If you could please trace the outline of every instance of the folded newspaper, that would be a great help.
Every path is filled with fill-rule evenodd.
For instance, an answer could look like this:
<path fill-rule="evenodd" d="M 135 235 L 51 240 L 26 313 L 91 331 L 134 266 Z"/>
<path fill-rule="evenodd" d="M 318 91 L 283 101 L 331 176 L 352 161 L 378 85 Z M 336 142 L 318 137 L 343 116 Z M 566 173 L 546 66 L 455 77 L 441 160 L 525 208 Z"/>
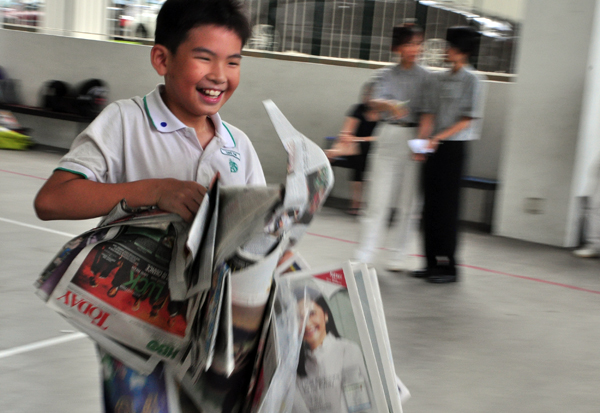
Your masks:
<path fill-rule="evenodd" d="M 141 407 L 161 399 L 160 413 L 177 413 L 181 411 L 222 412 L 253 411 L 303 411 L 302 400 L 312 400 L 304 411 L 316 411 L 309 405 L 326 401 L 320 389 L 300 384 L 296 371 L 308 320 L 298 327 L 298 297 L 290 294 L 292 284 L 274 282 L 275 275 L 307 269 L 306 262 L 297 255 L 278 266 L 279 259 L 300 240 L 333 186 L 333 175 L 329 161 L 321 149 L 292 126 L 272 101 L 264 101 L 265 108 L 288 154 L 288 172 L 285 184 L 262 187 L 222 187 L 216 179 L 208 191 L 192 224 L 185 223 L 179 216 L 151 207 L 132 209 L 123 201 L 95 228 L 66 243 L 36 281 L 37 294 L 75 326 L 97 342 L 102 351 L 105 392 L 109 410 L 125 400 Z M 364 358 L 364 367 L 343 373 L 343 390 L 337 391 L 350 411 L 399 411 L 390 379 L 393 367 L 380 301 L 372 301 L 370 290 L 362 299 L 363 308 L 370 304 L 367 319 L 355 312 L 363 357 L 351 345 L 355 359 Z M 361 273 L 350 289 L 356 302 L 359 290 L 377 282 L 365 267 L 358 271 L 349 267 L 340 275 Z M 149 392 L 136 392 L 135 397 L 122 389 L 126 376 Z M 364 323 L 378 323 L 370 332 Z M 308 303 L 309 292 L 303 299 Z"/>

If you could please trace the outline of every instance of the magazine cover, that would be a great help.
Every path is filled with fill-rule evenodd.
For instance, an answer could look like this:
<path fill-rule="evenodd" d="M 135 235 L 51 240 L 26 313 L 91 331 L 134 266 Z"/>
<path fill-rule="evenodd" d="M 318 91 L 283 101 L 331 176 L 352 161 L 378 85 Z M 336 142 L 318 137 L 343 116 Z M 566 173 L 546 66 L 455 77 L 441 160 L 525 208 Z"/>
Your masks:
<path fill-rule="evenodd" d="M 292 412 L 369 412 L 376 413 L 388 411 L 387 404 L 369 335 L 352 272 L 349 267 L 330 270 L 295 274 L 280 278 L 282 283 L 288 282 L 296 300 L 297 312 L 303 333 L 297 368 L 295 397 Z"/>

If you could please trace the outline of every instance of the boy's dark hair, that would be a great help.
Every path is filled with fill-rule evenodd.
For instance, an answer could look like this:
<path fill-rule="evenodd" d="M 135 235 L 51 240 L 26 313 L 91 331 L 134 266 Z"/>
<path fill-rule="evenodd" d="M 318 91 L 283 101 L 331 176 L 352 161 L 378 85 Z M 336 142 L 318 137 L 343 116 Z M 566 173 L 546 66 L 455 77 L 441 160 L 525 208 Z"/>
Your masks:
<path fill-rule="evenodd" d="M 155 35 L 155 43 L 167 47 L 172 53 L 176 53 L 179 45 L 185 41 L 190 30 L 203 25 L 214 25 L 224 27 L 233 31 L 240 37 L 243 47 L 251 34 L 251 28 L 242 3 L 238 0 L 167 0 L 163 5 L 157 17 Z"/>
<path fill-rule="evenodd" d="M 475 52 L 476 47 L 477 47 L 480 34 L 474 28 L 467 26 L 455 26 L 447 29 L 446 39 L 450 46 L 456 48 L 462 53 L 469 55 Z"/>
<path fill-rule="evenodd" d="M 415 36 L 423 36 L 423 30 L 419 26 L 412 24 L 405 24 L 407 25 L 397 26 L 393 27 L 392 39 L 392 43 L 391 48 L 393 49 L 397 47 L 408 43 L 412 41 Z"/>

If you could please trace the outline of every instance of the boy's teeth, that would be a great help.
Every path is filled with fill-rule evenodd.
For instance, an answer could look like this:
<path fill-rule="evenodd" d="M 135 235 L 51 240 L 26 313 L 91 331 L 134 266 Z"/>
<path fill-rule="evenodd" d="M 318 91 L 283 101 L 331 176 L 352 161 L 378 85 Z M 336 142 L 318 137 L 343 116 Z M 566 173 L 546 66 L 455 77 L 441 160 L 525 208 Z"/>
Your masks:
<path fill-rule="evenodd" d="M 217 90 L 210 90 L 204 89 L 203 92 L 204 94 L 215 97 L 220 95 L 221 93 L 221 91 Z"/>

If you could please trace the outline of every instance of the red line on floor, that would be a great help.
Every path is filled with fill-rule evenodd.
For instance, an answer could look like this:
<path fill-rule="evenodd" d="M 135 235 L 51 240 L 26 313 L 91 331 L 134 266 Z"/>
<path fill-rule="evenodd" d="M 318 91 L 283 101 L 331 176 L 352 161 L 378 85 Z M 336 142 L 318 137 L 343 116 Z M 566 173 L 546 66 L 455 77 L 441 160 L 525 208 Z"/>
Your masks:
<path fill-rule="evenodd" d="M 342 242 L 354 244 L 358 244 L 358 242 L 354 241 L 347 240 L 339 238 L 329 236 L 318 234 L 307 232 L 307 235 L 309 235 L 323 238 L 337 241 Z"/>
<path fill-rule="evenodd" d="M 0 169 L 0 173 L 1 172 L 18 175 L 32 178 L 44 180 L 47 180 L 47 178 L 44 178 L 36 176 L 26 174 Z"/>
<path fill-rule="evenodd" d="M 567 288 L 575 290 L 597 294 L 600 294 L 600 291 L 592 290 L 566 284 L 549 281 L 542 279 L 531 277 L 514 274 L 488 269 L 481 267 L 474 266 L 463 264 L 459 265 L 466 268 L 474 269 L 486 272 L 513 277 L 526 280 L 538 282 L 561 287 Z"/>
<path fill-rule="evenodd" d="M 464 264 L 460 264 L 461 267 L 473 269 L 500 275 L 502 275 L 520 279 L 542 283 L 546 284 L 570 289 L 585 292 L 596 294 L 600 294 L 600 291 L 588 289 L 566 284 L 549 281 L 542 279 L 531 277 L 508 273 L 504 272 L 471 265 Z M 319 234 L 307 232 L 307 235 L 328 239 L 336 241 L 354 244 L 358 244 L 358 242 L 343 239 Z M 422 257 L 422 255 L 411 254 L 413 256 L 417 256 Z"/>

